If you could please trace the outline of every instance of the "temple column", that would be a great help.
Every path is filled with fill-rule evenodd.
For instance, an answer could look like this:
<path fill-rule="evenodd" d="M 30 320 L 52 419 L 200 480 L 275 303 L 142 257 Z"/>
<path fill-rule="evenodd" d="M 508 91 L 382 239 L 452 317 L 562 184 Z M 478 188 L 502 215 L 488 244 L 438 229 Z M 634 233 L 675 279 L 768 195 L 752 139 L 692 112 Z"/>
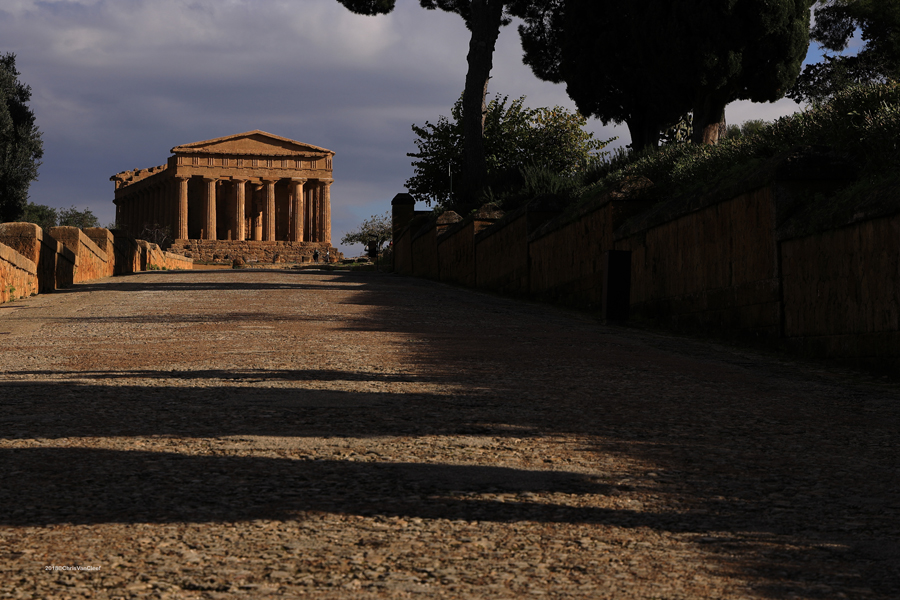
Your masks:
<path fill-rule="evenodd" d="M 320 178 L 319 183 L 318 204 L 316 204 L 316 242 L 325 242 L 325 185 Z"/>
<path fill-rule="evenodd" d="M 263 225 L 260 210 L 255 198 L 254 198 L 251 204 L 253 208 L 252 217 L 253 241 L 261 241 L 263 238 Z M 254 196 L 258 197 L 257 194 L 261 192 L 264 186 L 259 184 L 254 184 Z"/>
<path fill-rule="evenodd" d="M 313 185 L 311 190 L 311 194 L 309 212 L 309 232 L 310 234 L 309 241 L 316 242 L 320 241 L 318 237 L 318 218 L 319 186 L 317 185 Z"/>
<path fill-rule="evenodd" d="M 188 184 L 189 178 L 185 177 L 176 177 L 178 191 L 177 200 L 177 205 L 175 229 L 175 235 L 176 239 L 188 239 Z"/>
<path fill-rule="evenodd" d="M 159 224 L 160 220 L 161 198 L 161 190 L 158 185 L 154 185 L 151 192 L 153 213 L 151 227 L 154 227 Z"/>
<path fill-rule="evenodd" d="M 239 241 L 245 240 L 245 186 L 246 180 L 240 179 L 233 179 L 234 189 L 234 209 L 233 213 L 234 219 L 234 232 L 233 239 Z"/>
<path fill-rule="evenodd" d="M 141 233 L 146 226 L 146 223 L 148 219 L 149 209 L 149 202 L 146 188 L 138 191 L 137 198 L 140 217 L 136 226 L 136 232 L 135 236 L 139 238 Z"/>
<path fill-rule="evenodd" d="M 300 242 L 304 241 L 304 184 L 307 180 L 304 178 L 292 178 L 292 194 L 291 227 L 291 241 Z"/>
<path fill-rule="evenodd" d="M 204 177 L 203 180 L 206 185 L 206 196 L 205 227 L 203 232 L 202 239 L 212 240 L 216 240 L 216 185 L 217 179 Z"/>
<path fill-rule="evenodd" d="M 331 244 L 331 208 L 330 204 L 331 200 L 330 195 L 330 187 L 333 183 L 333 179 L 323 179 L 322 200 L 322 207 L 323 217 L 322 221 L 323 235 L 322 241 Z"/>
<path fill-rule="evenodd" d="M 266 241 L 275 241 L 275 180 L 263 180 L 265 187 L 265 194 L 266 198 L 264 208 L 264 234 L 263 239 Z"/>
<path fill-rule="evenodd" d="M 165 185 L 161 183 L 158 184 L 156 189 L 157 209 L 157 223 L 160 227 L 164 227 L 166 218 L 165 211 Z"/>

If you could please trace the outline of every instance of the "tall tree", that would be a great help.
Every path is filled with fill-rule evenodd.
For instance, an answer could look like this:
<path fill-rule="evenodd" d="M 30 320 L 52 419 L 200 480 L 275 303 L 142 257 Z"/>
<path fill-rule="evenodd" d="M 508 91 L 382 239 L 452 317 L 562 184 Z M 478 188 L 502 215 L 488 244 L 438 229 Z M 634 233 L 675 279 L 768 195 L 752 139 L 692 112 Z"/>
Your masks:
<path fill-rule="evenodd" d="M 419 0 L 421 7 L 428 9 L 438 9 L 457 14 L 464 19 L 466 26 L 471 33 L 467 58 L 468 65 L 463 96 L 463 145 L 465 149 L 461 193 L 468 202 L 474 204 L 484 184 L 487 171 L 483 139 L 486 92 L 493 64 L 493 54 L 501 26 L 509 24 L 511 16 L 522 16 L 529 7 L 535 4 L 542 4 L 541 0 Z M 396 0 L 337 0 L 354 13 L 372 15 L 389 13 L 394 9 Z"/>
<path fill-rule="evenodd" d="M 796 101 L 823 102 L 841 89 L 852 84 L 880 82 L 889 79 L 900 79 L 900 3 L 895 0 L 818 0 L 816 4 L 815 23 L 809 37 L 827 51 L 820 62 L 806 65 L 797 82 L 788 95 Z M 842 55 L 857 31 L 864 44 L 857 53 L 852 55 Z"/>
<path fill-rule="evenodd" d="M 808 49 L 810 10 L 813 0 L 681 0 L 678 4 L 687 37 L 682 39 L 690 67 L 688 77 L 694 86 L 693 119 L 695 143 L 716 143 L 724 128 L 725 106 L 735 100 L 750 100 L 756 102 L 773 102 L 783 97 L 795 83 Z"/>
<path fill-rule="evenodd" d="M 782 97 L 798 74 L 808 43 L 809 0 L 597 0 L 555 0 L 547 5 L 529 10 L 520 29 L 525 61 L 539 78 L 567 84 L 567 91 L 582 113 L 608 121 L 627 123 L 635 150 L 658 144 L 659 131 L 675 123 L 686 111 L 693 110 L 694 142 L 716 143 L 727 103 L 737 99 L 772 101 Z"/>
<path fill-rule="evenodd" d="M 31 88 L 18 80 L 20 74 L 15 67 L 16 54 L 8 53 L 0 57 L 0 222 L 18 220 L 23 213 L 27 204 L 29 184 L 37 179 L 38 169 L 43 152 L 41 134 L 36 125 L 34 114 L 27 105 L 31 95 Z"/>
<path fill-rule="evenodd" d="M 592 133 L 584 131 L 586 120 L 583 116 L 560 107 L 532 109 L 524 106 L 525 96 L 508 103 L 507 96 L 493 98 L 487 105 L 485 115 L 484 140 L 487 170 L 486 180 L 491 186 L 505 187 L 520 177 L 522 168 L 534 165 L 542 167 L 555 174 L 565 176 L 572 174 L 587 163 L 595 153 L 610 142 L 594 140 Z M 418 137 L 415 141 L 418 151 L 407 155 L 416 159 L 413 163 L 414 174 L 405 184 L 411 193 L 431 204 L 458 211 L 466 209 L 451 192 L 451 184 L 460 181 L 462 161 L 462 98 L 452 107 L 450 119 L 442 115 L 436 123 L 426 122 L 424 126 L 411 126 Z"/>
<path fill-rule="evenodd" d="M 524 23 L 519 29 L 524 52 L 524 61 L 539 78 L 566 85 L 568 94 L 575 102 L 582 114 L 599 118 L 604 124 L 625 122 L 628 127 L 634 149 L 638 150 L 658 144 L 660 131 L 678 121 L 691 108 L 684 88 L 686 81 L 682 59 L 672 44 L 679 32 L 672 1 L 638 0 L 619 2 L 612 0 L 554 0 L 542 6 L 534 6 L 526 13 Z"/>

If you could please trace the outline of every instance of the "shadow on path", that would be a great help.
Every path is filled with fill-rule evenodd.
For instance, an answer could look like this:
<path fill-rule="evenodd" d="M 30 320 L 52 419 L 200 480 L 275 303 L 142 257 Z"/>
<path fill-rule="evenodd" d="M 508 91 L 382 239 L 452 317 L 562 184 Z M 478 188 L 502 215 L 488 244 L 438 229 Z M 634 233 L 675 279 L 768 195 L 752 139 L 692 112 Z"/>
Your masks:
<path fill-rule="evenodd" d="M 583 441 L 582 453 L 602 468 L 604 457 L 625 457 L 649 466 L 626 481 L 601 480 L 571 472 L 431 464 L 307 460 L 301 456 L 254 458 L 58 448 L 5 449 L 0 452 L 1 504 L 17 507 L 0 515 L 4 524 L 202 521 L 285 518 L 303 511 L 396 515 L 469 520 L 570 522 L 705 534 L 704 549 L 719 558 L 721 569 L 740 577 L 760 577 L 776 583 L 758 592 L 777 598 L 793 592 L 810 597 L 900 597 L 900 488 L 895 484 L 900 473 L 900 396 L 895 388 L 864 386 L 801 364 L 784 363 L 716 345 L 613 328 L 548 308 L 401 277 L 288 273 L 267 284 L 223 278 L 191 284 L 190 279 L 116 285 L 115 290 L 209 291 L 212 299 L 223 290 L 344 290 L 335 301 L 365 308 L 362 317 L 336 320 L 333 326 L 355 336 L 387 332 L 403 342 L 408 367 L 402 374 L 332 369 L 210 369 L 186 372 L 140 369 L 70 373 L 81 382 L 4 382 L 0 439 L 135 436 L 214 438 L 226 436 L 345 437 L 489 436 L 493 438 L 576 435 Z M 605 510 L 527 499 L 532 492 L 584 495 L 651 492 L 660 497 L 660 510 Z M 435 383 L 446 387 L 446 393 L 278 388 L 265 385 L 287 381 L 366 382 L 395 385 Z M 64 489 L 70 501 L 55 505 L 42 490 Z M 58 371 L 20 369 L 9 375 L 55 377 Z M 154 383 L 141 387 L 117 385 L 119 379 L 139 377 Z M 827 582 L 831 591 L 809 592 L 810 583 Z M 500 492 L 518 495 L 510 502 L 489 496 Z M 266 319 L 266 313 L 251 313 L 244 318 Z M 197 380 L 198 387 L 185 387 L 183 379 Z"/>

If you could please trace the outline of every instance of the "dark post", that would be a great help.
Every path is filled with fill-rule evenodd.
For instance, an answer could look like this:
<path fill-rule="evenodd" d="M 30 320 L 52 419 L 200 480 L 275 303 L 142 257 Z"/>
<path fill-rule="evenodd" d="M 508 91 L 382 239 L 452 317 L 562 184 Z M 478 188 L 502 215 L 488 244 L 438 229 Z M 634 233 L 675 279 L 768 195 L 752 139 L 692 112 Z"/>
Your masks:
<path fill-rule="evenodd" d="M 604 253 L 603 264 L 602 319 L 607 320 L 627 320 L 629 315 L 630 301 L 631 266 L 631 251 L 610 250 Z"/>

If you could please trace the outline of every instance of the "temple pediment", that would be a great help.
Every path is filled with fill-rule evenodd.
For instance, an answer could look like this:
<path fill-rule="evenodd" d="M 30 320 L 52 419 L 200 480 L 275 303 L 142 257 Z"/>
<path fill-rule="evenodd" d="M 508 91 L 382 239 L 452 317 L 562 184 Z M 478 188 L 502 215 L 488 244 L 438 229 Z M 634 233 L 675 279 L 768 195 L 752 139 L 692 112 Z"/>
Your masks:
<path fill-rule="evenodd" d="M 258 130 L 177 146 L 171 149 L 174 154 L 209 154 L 255 156 L 296 156 L 300 157 L 332 155 L 336 153 L 327 149 L 267 133 Z"/>

